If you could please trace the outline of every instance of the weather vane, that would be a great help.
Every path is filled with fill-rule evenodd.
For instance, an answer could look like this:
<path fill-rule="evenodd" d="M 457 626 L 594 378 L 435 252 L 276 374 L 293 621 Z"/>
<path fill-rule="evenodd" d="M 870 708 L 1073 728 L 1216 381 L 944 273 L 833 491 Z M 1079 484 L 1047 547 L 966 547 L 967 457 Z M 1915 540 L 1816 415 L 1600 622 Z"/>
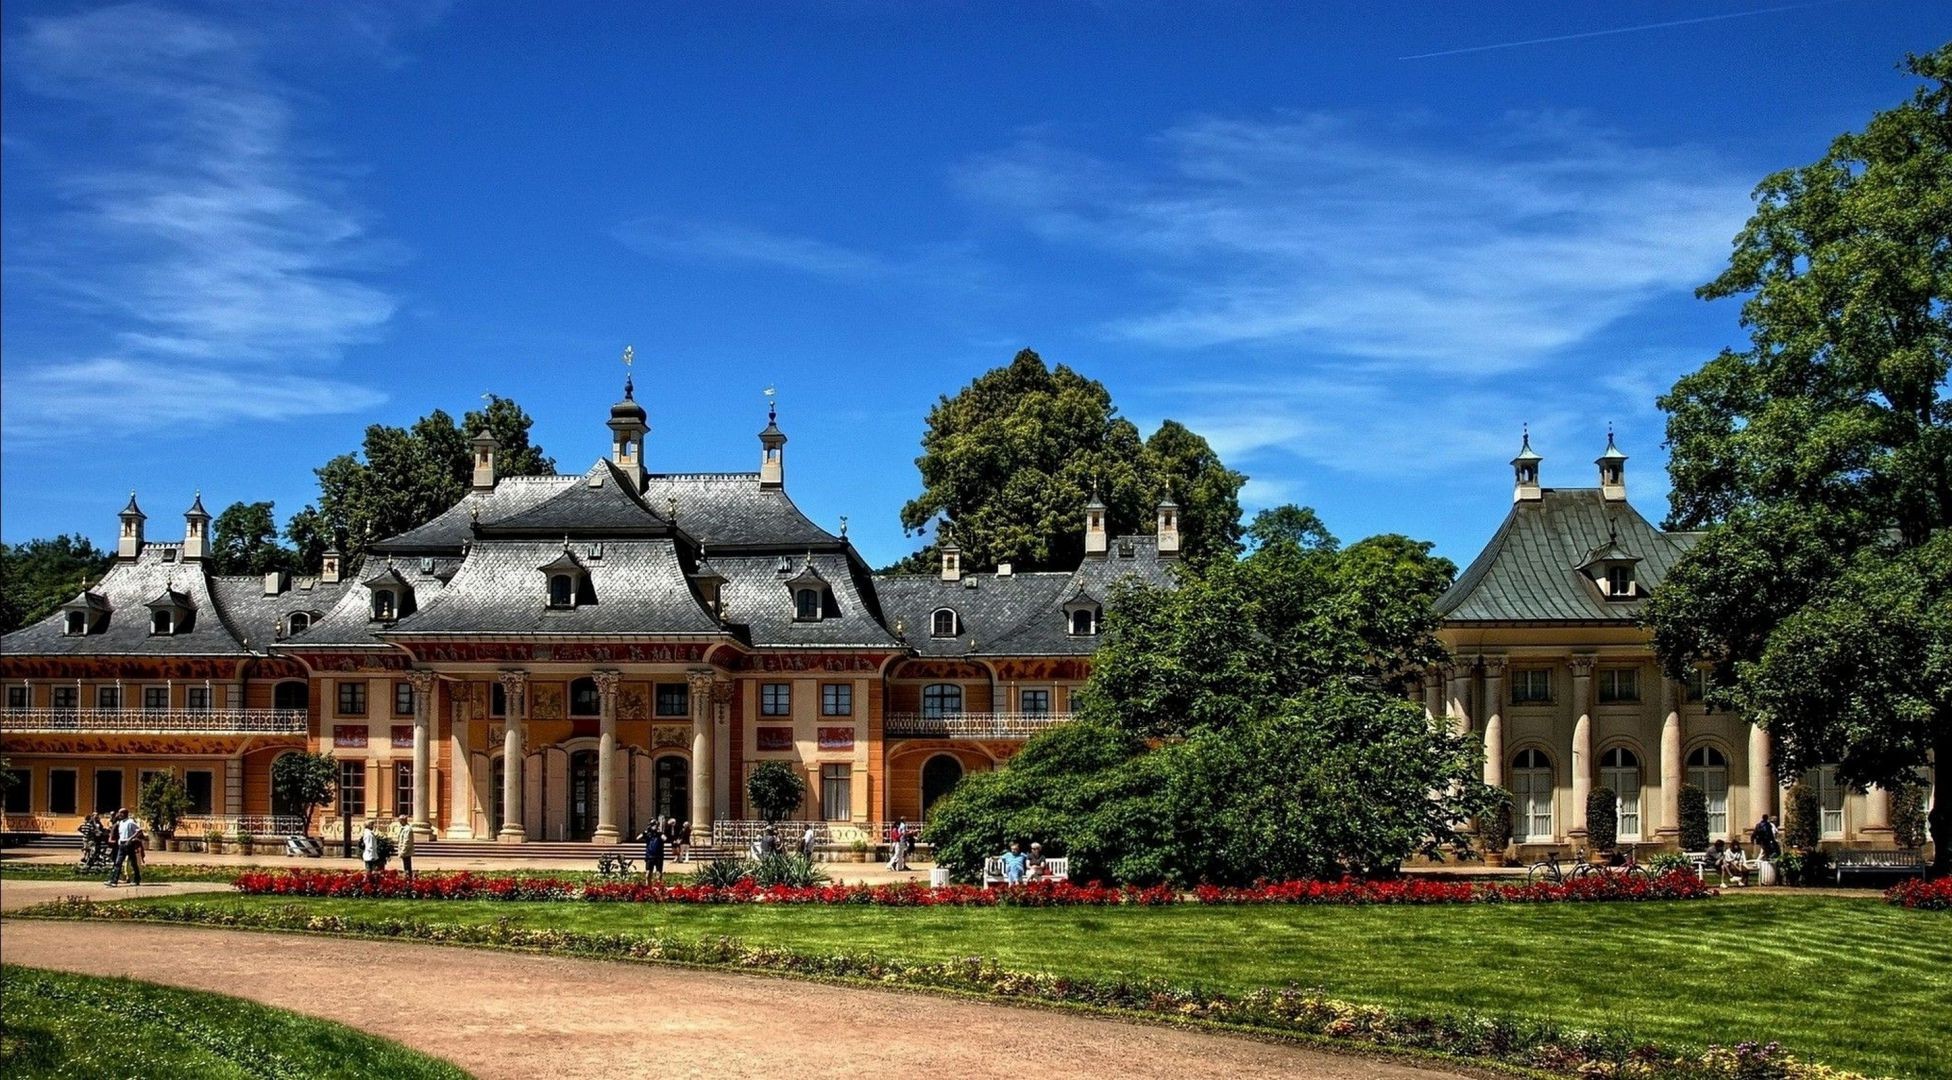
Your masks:
<path fill-rule="evenodd" d="M 627 344 L 622 353 L 622 361 L 628 370 L 632 365 L 634 358 L 634 348 Z"/>

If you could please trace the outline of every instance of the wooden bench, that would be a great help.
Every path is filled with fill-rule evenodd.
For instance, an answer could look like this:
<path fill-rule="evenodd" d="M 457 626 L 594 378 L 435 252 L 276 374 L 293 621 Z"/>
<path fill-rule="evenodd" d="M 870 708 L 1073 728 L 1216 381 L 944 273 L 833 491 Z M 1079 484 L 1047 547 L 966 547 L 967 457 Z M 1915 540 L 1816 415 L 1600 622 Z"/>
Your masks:
<path fill-rule="evenodd" d="M 1926 864 L 1921 851 L 1882 851 L 1844 851 L 1837 854 L 1834 865 L 1837 882 L 1841 887 L 1846 873 L 1915 874 L 1922 877 L 1926 870 Z"/>
<path fill-rule="evenodd" d="M 1068 881 L 1068 857 L 1046 858 L 1044 873 L 1037 877 L 1032 877 L 1026 872 L 1026 882 L 1041 880 Z M 986 857 L 983 873 L 983 884 L 985 888 L 995 885 L 1006 883 L 1003 871 L 1003 856 Z"/>
<path fill-rule="evenodd" d="M 1740 861 L 1738 870 L 1733 861 L 1717 863 L 1711 861 L 1712 853 L 1707 851 L 1683 852 L 1683 857 L 1687 859 L 1692 870 L 1697 877 L 1705 882 L 1708 874 L 1712 872 L 1719 874 L 1724 885 L 1730 883 L 1732 869 L 1738 876 L 1734 879 L 1740 884 L 1746 884 L 1747 875 L 1758 871 L 1760 860 L 1744 857 L 1739 848 L 1733 848 Z"/>

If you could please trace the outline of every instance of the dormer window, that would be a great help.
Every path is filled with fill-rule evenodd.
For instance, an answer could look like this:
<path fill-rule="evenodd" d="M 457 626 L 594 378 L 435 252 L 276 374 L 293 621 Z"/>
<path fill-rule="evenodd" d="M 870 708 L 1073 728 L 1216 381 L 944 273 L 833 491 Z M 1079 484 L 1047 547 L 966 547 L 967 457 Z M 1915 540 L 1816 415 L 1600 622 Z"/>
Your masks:
<path fill-rule="evenodd" d="M 372 614 L 374 619 L 380 621 L 394 621 L 397 617 L 397 602 L 394 592 L 390 590 L 376 590 L 372 596 Z"/>
<path fill-rule="evenodd" d="M 1080 588 L 1064 606 L 1068 631 L 1073 636 L 1094 636 L 1098 633 L 1102 609 L 1097 600 Z"/>
<path fill-rule="evenodd" d="M 957 613 L 951 608 L 942 608 L 935 611 L 932 616 L 931 633 L 933 637 L 956 637 L 960 631 L 959 619 Z"/>
<path fill-rule="evenodd" d="M 551 607 L 565 608 L 574 606 L 575 592 L 573 577 L 567 574 L 557 574 L 549 578 L 549 603 Z"/>
<path fill-rule="evenodd" d="M 795 621 L 818 621 L 838 615 L 831 588 L 827 581 L 814 567 L 810 552 L 799 574 L 785 583 L 793 598 Z"/>
<path fill-rule="evenodd" d="M 1075 636 L 1088 636 L 1096 634 L 1096 618 L 1092 611 L 1080 609 L 1070 613 L 1070 633 Z"/>
<path fill-rule="evenodd" d="M 1632 567 L 1616 565 L 1608 569 L 1606 575 L 1608 595 L 1613 598 L 1630 598 L 1635 590 Z"/>
<path fill-rule="evenodd" d="M 370 591 L 372 619 L 379 622 L 392 622 L 413 613 L 413 591 L 406 579 L 389 563 L 383 571 L 362 583 Z"/>
<path fill-rule="evenodd" d="M 174 589 L 172 584 L 146 605 L 151 612 L 150 633 L 156 636 L 168 636 L 182 633 L 189 630 L 195 608 L 189 595 Z"/>
<path fill-rule="evenodd" d="M 560 554 L 552 561 L 538 568 L 545 576 L 547 605 L 550 609 L 570 609 L 595 601 L 588 570 L 571 550 L 565 537 Z"/>
<path fill-rule="evenodd" d="M 68 613 L 66 617 L 65 634 L 72 636 L 86 636 L 88 626 L 86 615 L 82 612 L 77 611 Z"/>
<path fill-rule="evenodd" d="M 166 636 L 173 634 L 173 619 L 171 613 L 165 610 L 159 610 L 152 613 L 151 634 L 156 635 Z"/>
<path fill-rule="evenodd" d="M 795 618 L 802 621 L 818 621 L 822 616 L 822 599 L 820 590 L 813 588 L 803 588 L 795 591 Z"/>
<path fill-rule="evenodd" d="M 301 612 L 295 612 L 288 616 L 286 630 L 288 635 L 294 635 L 309 629 L 312 620 L 309 613 Z"/>
<path fill-rule="evenodd" d="M 1619 601 L 1642 599 L 1637 587 L 1635 569 L 1640 559 L 1623 548 L 1616 535 L 1610 535 L 1607 542 L 1589 553 L 1578 569 L 1585 573 L 1604 600 Z"/>

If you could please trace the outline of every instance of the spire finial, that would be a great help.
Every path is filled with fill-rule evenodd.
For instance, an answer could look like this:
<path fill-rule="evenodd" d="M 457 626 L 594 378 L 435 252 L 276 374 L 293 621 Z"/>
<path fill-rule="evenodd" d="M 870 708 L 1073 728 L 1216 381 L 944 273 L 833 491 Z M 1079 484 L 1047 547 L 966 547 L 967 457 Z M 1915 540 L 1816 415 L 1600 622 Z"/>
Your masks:
<path fill-rule="evenodd" d="M 622 361 L 626 369 L 626 378 L 624 392 L 624 400 L 634 400 L 634 388 L 631 370 L 634 362 L 634 347 L 627 344 L 622 353 Z"/>
<path fill-rule="evenodd" d="M 776 390 L 773 386 L 769 386 L 764 389 L 763 393 L 768 402 L 768 416 L 769 424 L 776 424 Z"/>
<path fill-rule="evenodd" d="M 840 515 L 840 537 L 846 539 L 848 528 L 848 515 Z"/>
<path fill-rule="evenodd" d="M 675 495 L 667 498 L 667 518 L 675 525 L 678 519 L 678 501 Z"/>

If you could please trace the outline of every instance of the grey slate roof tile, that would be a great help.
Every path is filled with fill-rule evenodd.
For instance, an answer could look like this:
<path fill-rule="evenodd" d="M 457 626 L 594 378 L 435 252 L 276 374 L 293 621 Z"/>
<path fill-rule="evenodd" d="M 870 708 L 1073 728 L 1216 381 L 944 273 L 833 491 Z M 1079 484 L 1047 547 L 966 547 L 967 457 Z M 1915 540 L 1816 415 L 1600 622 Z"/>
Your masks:
<path fill-rule="evenodd" d="M 336 602 L 326 611 L 324 619 L 307 630 L 280 643 L 294 647 L 387 647 L 376 635 L 388 627 L 371 619 L 371 592 L 359 583 L 383 572 L 388 562 L 387 558 L 369 557 L 348 572 L 340 585 Z M 392 559 L 393 569 L 411 587 L 415 611 L 423 610 L 441 596 L 451 578 L 457 576 L 462 560 L 451 556 L 410 556 Z"/>
<path fill-rule="evenodd" d="M 666 514 L 671 500 L 676 499 L 678 526 L 687 534 L 712 547 L 816 547 L 839 544 L 839 538 L 807 519 L 782 488 L 761 488 L 756 473 L 654 475 L 648 478 L 645 502 Z"/>
<path fill-rule="evenodd" d="M 357 587 L 353 581 L 345 580 L 331 584 L 323 584 L 315 577 L 296 577 L 282 592 L 272 596 L 264 596 L 262 579 L 258 577 L 216 577 L 211 579 L 211 585 L 228 622 L 256 651 L 283 640 L 288 617 L 297 612 L 307 612 L 317 622 L 336 606 L 346 591 Z"/>
<path fill-rule="evenodd" d="M 727 621 L 744 626 L 754 646 L 848 646 L 898 648 L 901 643 L 884 626 L 871 594 L 865 594 L 848 554 L 839 551 L 813 552 L 813 568 L 834 592 L 838 616 L 817 621 L 797 621 L 789 581 L 806 568 L 804 555 L 723 554 L 715 548 L 709 555 L 712 565 L 729 579 L 722 591 Z"/>
<path fill-rule="evenodd" d="M 579 548 L 596 602 L 565 609 L 548 608 L 545 575 L 537 569 L 561 554 L 561 542 L 486 539 L 476 542 L 445 589 L 431 599 L 422 600 L 417 611 L 382 632 L 389 635 L 440 634 L 552 634 L 577 635 L 660 634 L 713 634 L 723 632 L 719 624 L 700 604 L 687 581 L 672 540 L 603 540 L 601 558 Z"/>
<path fill-rule="evenodd" d="M 75 636 L 65 635 L 63 613 L 58 610 L 47 618 L 0 638 L 0 651 L 12 655 L 125 655 L 152 656 L 248 654 L 214 600 L 201 561 L 180 561 L 180 544 L 147 543 L 134 561 L 117 561 L 92 589 L 106 600 L 109 610 L 98 632 Z M 170 589 L 181 595 L 192 611 L 188 629 L 167 635 L 151 635 L 149 603 Z"/>

